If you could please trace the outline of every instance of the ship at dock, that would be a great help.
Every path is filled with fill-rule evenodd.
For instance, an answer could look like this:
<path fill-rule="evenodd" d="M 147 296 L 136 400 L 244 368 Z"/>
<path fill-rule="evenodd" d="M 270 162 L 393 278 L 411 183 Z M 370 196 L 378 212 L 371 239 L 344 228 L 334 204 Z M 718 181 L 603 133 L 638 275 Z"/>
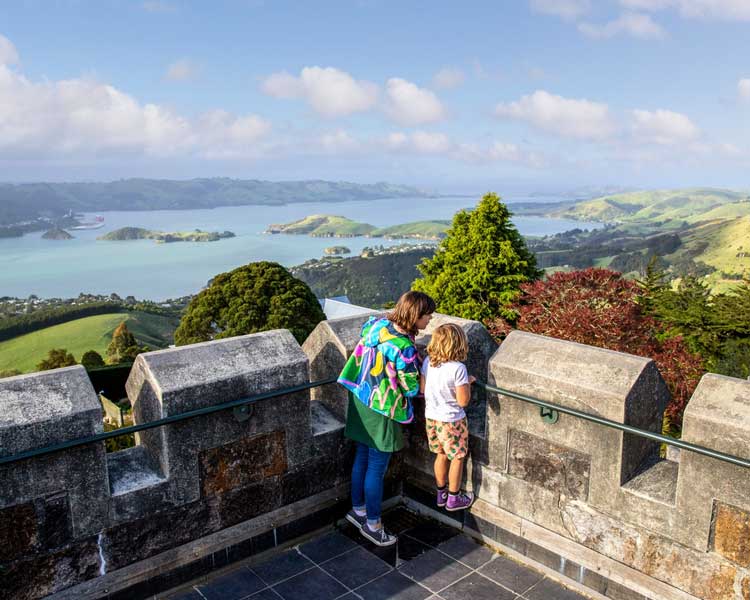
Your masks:
<path fill-rule="evenodd" d="M 69 228 L 71 230 L 85 230 L 98 229 L 104 226 L 104 217 L 97 215 L 93 221 L 81 222 L 77 225 Z"/>

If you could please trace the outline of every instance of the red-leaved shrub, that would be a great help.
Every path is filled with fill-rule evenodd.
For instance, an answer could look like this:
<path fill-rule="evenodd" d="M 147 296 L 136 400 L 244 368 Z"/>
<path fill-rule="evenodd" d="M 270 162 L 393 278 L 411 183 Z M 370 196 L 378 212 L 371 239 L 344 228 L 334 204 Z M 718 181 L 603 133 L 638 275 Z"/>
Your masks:
<path fill-rule="evenodd" d="M 513 307 L 518 316 L 514 324 L 500 317 L 486 322 L 490 333 L 500 342 L 513 328 L 521 330 L 650 358 L 654 360 L 668 387 L 672 397 L 666 411 L 670 423 L 679 427 L 684 409 L 705 369 L 703 359 L 698 355 L 690 352 L 680 336 L 661 341 L 658 336 L 664 330 L 656 319 L 644 314 L 637 300 L 640 289 L 635 282 L 622 278 L 621 273 L 599 268 L 590 268 L 568 273 L 558 272 L 545 279 L 521 285 L 522 295 Z"/>

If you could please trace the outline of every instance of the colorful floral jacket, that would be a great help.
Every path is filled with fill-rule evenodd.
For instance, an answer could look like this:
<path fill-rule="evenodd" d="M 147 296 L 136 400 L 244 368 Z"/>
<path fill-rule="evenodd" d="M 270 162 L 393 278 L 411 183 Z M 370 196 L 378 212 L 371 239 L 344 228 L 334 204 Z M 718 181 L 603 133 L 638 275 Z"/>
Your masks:
<path fill-rule="evenodd" d="M 361 338 L 338 378 L 338 382 L 351 392 L 364 404 L 373 410 L 400 423 L 409 423 L 414 419 L 412 403 L 409 398 L 417 394 L 419 389 L 419 359 L 413 339 L 407 335 L 398 332 L 390 321 L 384 318 L 371 317 L 362 327 Z"/>

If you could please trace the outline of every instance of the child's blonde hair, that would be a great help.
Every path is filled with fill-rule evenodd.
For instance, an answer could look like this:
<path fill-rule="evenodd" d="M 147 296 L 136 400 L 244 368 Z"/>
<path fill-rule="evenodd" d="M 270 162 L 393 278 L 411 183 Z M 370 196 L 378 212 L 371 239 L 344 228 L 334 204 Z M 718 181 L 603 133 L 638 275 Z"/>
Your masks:
<path fill-rule="evenodd" d="M 453 361 L 465 361 L 468 355 L 468 340 L 466 335 L 462 328 L 455 324 L 451 323 L 447 323 L 440 326 L 433 332 L 432 337 L 427 347 L 427 351 L 430 359 L 430 365 L 436 367 L 446 362 Z"/>

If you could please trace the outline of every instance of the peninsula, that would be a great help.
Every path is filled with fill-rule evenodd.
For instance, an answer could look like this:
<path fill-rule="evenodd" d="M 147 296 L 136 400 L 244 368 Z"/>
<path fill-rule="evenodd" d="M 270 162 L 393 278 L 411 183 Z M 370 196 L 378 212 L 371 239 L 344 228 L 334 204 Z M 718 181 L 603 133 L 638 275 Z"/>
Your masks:
<path fill-rule="evenodd" d="M 444 220 L 420 221 L 381 228 L 368 224 L 357 222 L 342 216 L 326 215 L 311 215 L 302 219 L 284 224 L 272 224 L 268 226 L 264 233 L 273 234 L 309 235 L 313 237 L 334 237 L 341 238 L 365 236 L 374 238 L 439 240 L 443 238 L 452 221 Z"/>
<path fill-rule="evenodd" d="M 179 232 L 167 233 L 158 231 L 154 231 L 136 227 L 124 227 L 111 232 L 96 239 L 108 241 L 124 241 L 142 239 L 152 239 L 159 243 L 190 242 L 212 242 L 222 239 L 235 237 L 234 233 L 230 231 L 218 232 L 205 232 L 199 229 L 189 232 Z"/>

